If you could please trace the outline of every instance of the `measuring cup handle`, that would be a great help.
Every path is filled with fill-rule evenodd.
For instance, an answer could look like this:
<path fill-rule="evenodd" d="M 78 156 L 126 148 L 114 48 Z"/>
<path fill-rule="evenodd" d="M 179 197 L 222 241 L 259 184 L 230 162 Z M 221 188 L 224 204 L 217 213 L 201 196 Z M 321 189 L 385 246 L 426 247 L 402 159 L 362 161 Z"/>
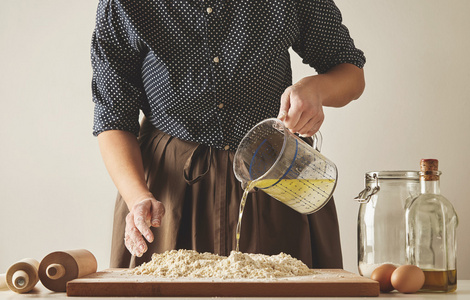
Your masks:
<path fill-rule="evenodd" d="M 321 131 L 317 131 L 312 137 L 313 143 L 312 147 L 319 152 L 321 152 L 322 140 L 322 136 L 320 132 Z"/>

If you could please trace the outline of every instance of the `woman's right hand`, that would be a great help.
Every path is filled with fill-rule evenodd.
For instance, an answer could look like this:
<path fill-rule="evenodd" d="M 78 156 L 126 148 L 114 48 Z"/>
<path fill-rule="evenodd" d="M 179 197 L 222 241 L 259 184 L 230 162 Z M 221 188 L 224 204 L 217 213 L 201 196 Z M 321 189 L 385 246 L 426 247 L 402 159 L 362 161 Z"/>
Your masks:
<path fill-rule="evenodd" d="M 133 205 L 130 211 L 126 217 L 125 238 L 125 245 L 132 255 L 140 257 L 148 250 L 144 237 L 150 244 L 155 239 L 150 227 L 159 227 L 161 224 L 161 219 L 165 213 L 165 209 L 162 203 L 151 197 L 140 201 Z"/>
<path fill-rule="evenodd" d="M 98 139 L 104 162 L 120 194 L 125 201 L 127 206 L 130 211 L 126 218 L 125 237 L 125 245 L 132 255 L 140 257 L 147 251 L 147 245 L 144 238 L 151 243 L 155 239 L 149 226 L 159 227 L 165 211 L 163 204 L 155 199 L 149 190 L 145 178 L 140 146 L 136 137 L 131 132 L 119 130 L 109 130 L 103 132 L 98 135 Z"/>

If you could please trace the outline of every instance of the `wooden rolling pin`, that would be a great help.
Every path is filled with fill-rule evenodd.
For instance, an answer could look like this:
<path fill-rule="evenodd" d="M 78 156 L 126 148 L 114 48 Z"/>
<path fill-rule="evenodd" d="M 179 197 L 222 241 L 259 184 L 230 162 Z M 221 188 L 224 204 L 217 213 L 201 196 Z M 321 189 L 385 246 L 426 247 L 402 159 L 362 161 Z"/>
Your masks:
<path fill-rule="evenodd" d="M 8 290 L 8 286 L 6 284 L 6 274 L 0 274 L 0 291 L 3 290 Z"/>
<path fill-rule="evenodd" d="M 93 273 L 97 272 L 97 262 L 95 256 L 87 250 L 83 249 L 79 249 L 77 250 L 59 251 L 48 254 L 41 262 L 39 266 L 39 277 L 43 285 L 50 290 L 57 292 L 66 292 L 66 285 L 68 281 Z"/>
<path fill-rule="evenodd" d="M 38 273 L 39 262 L 37 260 L 30 258 L 26 258 L 10 266 L 6 273 L 5 280 L 7 285 L 9 289 L 17 293 L 25 293 L 31 291 L 35 286 L 39 280 Z"/>

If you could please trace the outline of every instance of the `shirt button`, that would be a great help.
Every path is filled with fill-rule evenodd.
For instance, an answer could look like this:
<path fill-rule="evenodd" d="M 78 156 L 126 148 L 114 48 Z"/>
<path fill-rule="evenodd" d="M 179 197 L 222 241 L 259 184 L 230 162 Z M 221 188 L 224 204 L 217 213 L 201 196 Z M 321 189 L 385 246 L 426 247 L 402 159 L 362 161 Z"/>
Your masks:
<path fill-rule="evenodd" d="M 224 148 L 224 150 L 229 150 L 230 148 L 229 144 L 228 146 L 227 144 Z"/>
<path fill-rule="evenodd" d="M 214 57 L 213 61 L 216 63 L 220 62 L 219 61 L 219 58 L 218 57 Z"/>
<path fill-rule="evenodd" d="M 213 12 L 211 11 L 213 11 L 211 7 L 209 7 L 208 6 L 207 11 L 209 14 Z"/>
<path fill-rule="evenodd" d="M 223 108 L 224 106 L 223 102 L 222 104 L 221 102 L 218 106 L 219 108 Z"/>

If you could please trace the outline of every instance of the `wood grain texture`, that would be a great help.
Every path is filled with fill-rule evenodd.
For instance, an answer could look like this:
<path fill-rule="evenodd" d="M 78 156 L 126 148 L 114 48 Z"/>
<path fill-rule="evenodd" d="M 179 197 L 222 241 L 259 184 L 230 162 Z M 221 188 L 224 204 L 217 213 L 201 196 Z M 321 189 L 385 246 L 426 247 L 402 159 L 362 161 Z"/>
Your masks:
<path fill-rule="evenodd" d="M 127 269 L 109 269 L 67 282 L 67 296 L 106 296 L 110 297 L 121 296 L 131 297 L 135 296 L 142 297 L 150 296 L 155 297 L 314 297 L 318 296 L 329 297 L 356 296 L 378 296 L 380 292 L 378 282 L 363 277 L 340 269 L 317 269 L 318 274 L 310 276 L 293 277 L 270 280 L 227 279 L 215 279 L 181 278 L 176 279 L 158 278 L 150 276 L 129 274 Z"/>
<path fill-rule="evenodd" d="M 44 257 L 39 266 L 39 277 L 43 285 L 50 290 L 58 292 L 62 292 L 66 291 L 66 284 L 71 280 L 90 274 L 94 274 L 97 269 L 97 263 L 96 259 L 92 253 L 85 249 L 78 249 L 74 250 L 62 251 L 53 252 Z M 59 276 L 51 276 L 47 271 L 49 267 L 59 265 L 62 267 L 64 272 Z"/>
<path fill-rule="evenodd" d="M 39 280 L 38 271 L 39 262 L 32 258 L 26 258 L 10 266 L 6 273 L 6 284 L 9 289 L 17 293 L 26 293 L 32 290 L 35 286 Z M 23 271 L 27 275 L 23 277 L 25 281 L 25 285 L 21 287 L 16 286 L 14 282 L 16 273 Z"/>

